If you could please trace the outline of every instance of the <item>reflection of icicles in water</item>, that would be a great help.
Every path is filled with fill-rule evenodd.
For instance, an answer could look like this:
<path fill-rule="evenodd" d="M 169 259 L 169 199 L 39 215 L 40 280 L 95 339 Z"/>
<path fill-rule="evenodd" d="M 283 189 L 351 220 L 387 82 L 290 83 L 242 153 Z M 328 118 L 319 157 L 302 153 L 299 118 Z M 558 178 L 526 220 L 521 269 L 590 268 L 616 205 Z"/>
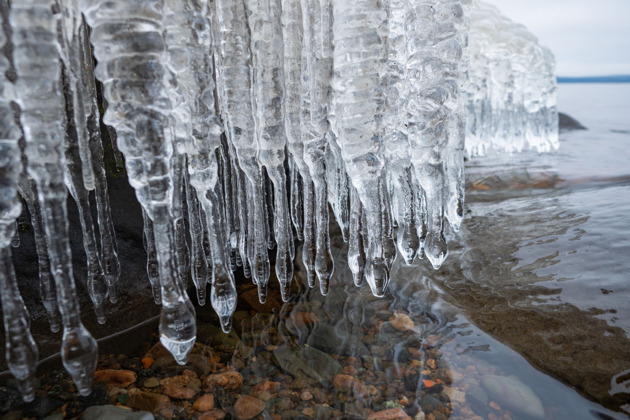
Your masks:
<path fill-rule="evenodd" d="M 261 0 L 145 0 L 130 3 L 124 0 L 32 0 L 12 3 L 12 38 L 17 74 L 17 97 L 26 143 L 23 160 L 28 169 L 18 184 L 31 214 L 40 263 L 40 287 L 52 330 L 59 329 L 51 279 L 54 275 L 67 342 L 75 335 L 84 346 L 75 363 L 66 359 L 83 394 L 87 391 L 95 347 L 77 317 L 68 243 L 65 201 L 69 189 L 78 204 L 88 265 L 87 285 L 100 321 L 104 321 L 103 304 L 116 301 L 116 283 L 120 273 L 104 169 L 100 125 L 104 123 L 124 155 L 128 177 L 143 208 L 147 272 L 154 300 L 162 304 L 161 341 L 184 364 L 196 337 L 195 312 L 185 290 L 191 274 L 201 306 L 209 299 L 227 333 L 237 298 L 233 271 L 239 267 L 256 283 L 260 302 L 266 299 L 269 279 L 274 271 L 286 302 L 293 274 L 294 236 L 303 241 L 302 256 L 309 284 L 327 295 L 334 268 L 330 244 L 329 205 L 348 245 L 347 260 L 356 286 L 366 281 L 375 296 L 384 296 L 398 251 L 408 265 L 425 255 L 433 267 L 439 268 L 447 254 L 446 221 L 456 230 L 462 221 L 464 134 L 469 136 L 468 154 L 476 154 L 503 135 L 507 126 L 522 137 L 504 148 L 519 149 L 523 139 L 542 150 L 555 142 L 553 57 L 520 27 L 505 22 L 490 8 L 467 0 L 309 1 Z M 498 55 L 488 50 L 498 42 L 491 36 L 500 27 L 510 34 Z M 89 192 L 94 188 L 99 222 L 92 221 Z M 103 83 L 102 105 L 97 103 L 95 76 Z M 470 67 L 467 41 L 471 19 L 473 31 Z M 88 32 L 99 64 L 94 71 Z M 7 219 L 9 240 L 13 235 L 15 217 Z M 2 89 L 5 108 L 11 100 L 10 89 Z M 534 97 L 532 87 L 543 86 L 543 98 Z M 471 84 L 466 110 L 463 103 L 469 76 Z M 4 17 L 9 15 L 8 0 L 0 0 Z M 530 64 L 521 60 L 528 50 L 535 56 Z M 275 265 L 272 269 L 269 250 L 275 248 Z M 100 122 L 98 104 L 107 110 Z M 122 161 L 113 147 L 118 166 Z"/>

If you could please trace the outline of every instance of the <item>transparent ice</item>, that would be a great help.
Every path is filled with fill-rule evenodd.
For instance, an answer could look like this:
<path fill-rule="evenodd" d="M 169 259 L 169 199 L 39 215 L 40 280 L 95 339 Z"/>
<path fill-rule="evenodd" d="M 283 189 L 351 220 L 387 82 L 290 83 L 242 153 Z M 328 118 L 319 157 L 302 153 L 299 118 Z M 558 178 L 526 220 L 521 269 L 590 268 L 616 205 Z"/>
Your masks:
<path fill-rule="evenodd" d="M 199 306 L 209 300 L 225 333 L 230 331 L 237 298 L 235 270 L 256 283 L 260 302 L 265 302 L 274 272 L 284 301 L 290 300 L 296 240 L 300 240 L 308 285 L 327 294 L 334 267 L 330 243 L 330 210 L 339 226 L 355 285 L 367 283 L 376 297 L 385 295 L 393 262 L 399 253 L 408 265 L 423 257 L 437 270 L 448 254 L 447 233 L 458 230 L 464 215 L 464 157 L 482 154 L 493 148 L 514 152 L 530 146 L 542 152 L 558 146 L 554 57 L 522 26 L 511 22 L 491 6 L 476 0 L 136 0 L 0 0 L 3 27 L 0 44 L 12 43 L 0 57 L 0 242 L 2 299 L 9 365 L 29 399 L 37 350 L 28 331 L 28 314 L 21 300 L 10 260 L 10 244 L 19 244 L 15 222 L 20 213 L 18 190 L 29 209 L 39 257 L 41 297 L 53 332 L 64 326 L 62 357 L 81 394 L 89 393 L 96 360 L 96 343 L 80 321 L 70 255 L 66 200 L 69 191 L 78 204 L 88 265 L 86 282 L 99 320 L 104 322 L 104 305 L 117 302 L 117 284 L 121 272 L 103 161 L 102 126 L 107 128 L 118 168 L 124 166 L 143 210 L 148 292 L 161 305 L 160 340 L 180 364 L 185 364 L 196 339 L 195 309 L 187 293 L 191 277 Z M 98 217 L 94 220 L 89 206 L 93 189 Z M 97 83 L 102 83 L 103 97 L 97 98 Z M 16 104 L 20 109 L 18 122 L 13 113 Z M 24 136 L 23 150 L 17 143 Z"/>

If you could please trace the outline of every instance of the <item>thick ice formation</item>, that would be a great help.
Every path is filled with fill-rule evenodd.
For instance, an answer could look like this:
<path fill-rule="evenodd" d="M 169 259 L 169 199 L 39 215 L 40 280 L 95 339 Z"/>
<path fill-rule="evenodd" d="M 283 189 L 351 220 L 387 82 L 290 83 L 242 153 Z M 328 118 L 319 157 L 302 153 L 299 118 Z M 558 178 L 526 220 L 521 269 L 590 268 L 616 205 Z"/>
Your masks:
<path fill-rule="evenodd" d="M 105 179 L 95 76 L 103 85 L 103 119 L 125 160 L 128 177 L 143 208 L 148 285 L 157 304 L 161 303 L 160 338 L 179 363 L 185 363 L 196 338 L 195 310 L 187 294 L 189 275 L 196 287 L 198 304 L 205 304 L 209 284 L 210 300 L 225 332 L 229 331 L 237 297 L 233 271 L 239 267 L 258 287 L 259 300 L 265 301 L 273 261 L 283 300 L 289 300 L 296 238 L 303 241 L 302 253 L 309 285 L 326 294 L 334 270 L 329 237 L 329 205 L 348 245 L 348 262 L 357 286 L 366 281 L 375 295 L 383 296 L 390 280 L 389 272 L 399 250 L 407 265 L 424 256 L 437 269 L 447 256 L 446 225 L 457 231 L 463 219 L 463 156 L 479 154 L 494 146 L 517 151 L 528 145 L 544 150 L 557 145 L 553 57 L 521 26 L 511 23 L 492 7 L 469 0 L 245 0 L 21 0 L 0 0 L 3 24 L 0 44 L 13 43 L 0 58 L 0 278 L 9 364 L 27 399 L 33 398 L 32 379 L 38 352 L 28 330 L 28 315 L 19 294 L 9 252 L 20 210 L 18 189 L 30 210 L 40 264 L 40 288 L 53 333 L 59 329 L 59 310 L 64 330 L 62 357 L 81 394 L 88 394 L 96 358 L 96 343 L 80 321 L 72 274 L 65 201 L 69 190 L 78 205 L 88 266 L 86 284 L 101 323 L 106 299 L 116 302 L 116 285 L 120 271 Z M 18 106 L 25 147 L 21 152 L 17 142 L 21 135 L 10 102 Z M 94 188 L 98 212 L 97 227 L 91 217 L 89 191 Z M 99 63 L 93 70 L 92 53 Z"/>
<path fill-rule="evenodd" d="M 557 132 L 558 120 L 556 101 L 555 59 L 550 50 L 538 44 L 537 38 L 522 25 L 514 22 L 504 16 L 492 5 L 475 0 L 470 16 L 470 68 L 467 106 L 466 151 L 467 156 L 481 155 L 492 149 L 517 152 L 529 147 L 543 153 L 559 147 Z"/>

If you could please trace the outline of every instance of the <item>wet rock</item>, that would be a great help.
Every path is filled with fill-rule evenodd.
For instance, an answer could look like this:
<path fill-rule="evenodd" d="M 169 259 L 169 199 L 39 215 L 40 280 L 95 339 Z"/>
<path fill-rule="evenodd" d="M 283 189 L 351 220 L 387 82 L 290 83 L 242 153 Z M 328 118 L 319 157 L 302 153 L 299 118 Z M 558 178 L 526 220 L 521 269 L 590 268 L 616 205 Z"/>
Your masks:
<path fill-rule="evenodd" d="M 210 365 L 206 356 L 198 354 L 191 354 L 186 365 L 183 366 L 178 364 L 170 354 L 157 357 L 151 368 L 155 371 L 171 375 L 179 374 L 180 373 L 187 369 L 193 371 L 200 376 L 207 376 L 210 372 Z"/>
<path fill-rule="evenodd" d="M 273 355 L 281 368 L 295 377 L 304 379 L 308 382 L 317 382 L 324 383 L 331 380 L 334 376 L 342 371 L 342 367 L 337 361 L 327 354 L 316 349 L 308 347 L 298 350 L 294 350 L 286 344 L 273 350 Z"/>
<path fill-rule="evenodd" d="M 427 413 L 430 413 L 436 410 L 440 407 L 441 403 L 438 399 L 433 396 L 429 394 L 426 394 L 422 396 L 421 403 L 422 410 Z"/>
<path fill-rule="evenodd" d="M 314 417 L 315 419 L 320 420 L 325 420 L 329 419 L 333 417 L 333 411 L 334 411 L 331 407 L 322 405 L 318 405 L 312 408 L 315 410 Z"/>
<path fill-rule="evenodd" d="M 0 412 L 6 412 L 13 411 L 17 408 L 21 406 L 23 403 L 21 395 L 18 391 L 12 389 L 6 388 L 0 388 Z"/>
<path fill-rule="evenodd" d="M 293 420 L 297 419 L 300 415 L 300 412 L 296 410 L 290 409 L 292 410 L 286 410 L 282 412 L 282 420 Z"/>
<path fill-rule="evenodd" d="M 252 396 L 257 397 L 261 393 L 265 391 L 269 392 L 274 393 L 281 387 L 281 383 L 272 381 L 265 380 L 257 384 L 256 384 L 252 390 Z"/>
<path fill-rule="evenodd" d="M 388 360 L 400 363 L 407 363 L 411 362 L 412 358 L 411 354 L 409 352 L 406 348 L 395 346 L 397 347 L 392 347 L 386 350 L 385 357 Z"/>
<path fill-rule="evenodd" d="M 267 313 L 271 313 L 275 307 L 276 310 L 282 307 L 281 302 L 273 295 L 269 294 L 265 303 L 261 304 L 258 297 L 258 291 L 256 287 L 249 288 L 250 289 L 240 293 L 239 296 L 239 302 L 246 304 L 252 309 L 257 312 Z"/>
<path fill-rule="evenodd" d="M 559 121 L 559 131 L 582 130 L 587 130 L 587 128 L 581 124 L 581 123 L 570 116 L 561 112 L 558 113 Z"/>
<path fill-rule="evenodd" d="M 93 406 L 86 409 L 80 418 L 82 420 L 100 420 L 104 419 L 113 420 L 154 420 L 153 414 L 145 411 L 139 411 L 135 412 L 130 410 L 110 405 L 102 405 L 100 406 Z"/>
<path fill-rule="evenodd" d="M 170 404 L 170 398 L 165 395 L 141 391 L 130 395 L 128 399 L 126 404 L 127 406 L 137 410 L 148 411 L 154 413 L 164 406 Z"/>
<path fill-rule="evenodd" d="M 389 409 L 380 411 L 373 413 L 366 418 L 369 420 L 411 420 L 411 418 L 405 411 L 400 408 L 393 408 Z"/>
<path fill-rule="evenodd" d="M 134 383 L 137 379 L 137 375 L 135 372 L 128 370 L 119 370 L 107 369 L 94 372 L 94 383 L 102 382 L 109 386 L 115 386 L 125 388 Z"/>
<path fill-rule="evenodd" d="M 351 419 L 363 419 L 367 418 L 367 409 L 364 402 L 360 400 L 349 402 L 350 403 L 345 403 L 343 409 L 345 416 Z"/>
<path fill-rule="evenodd" d="M 239 372 L 233 371 L 224 372 L 208 376 L 205 382 L 206 386 L 221 387 L 228 391 L 233 391 L 237 390 L 242 386 L 243 382 L 243 376 Z"/>
<path fill-rule="evenodd" d="M 235 395 L 227 391 L 221 387 L 214 387 L 213 392 L 215 399 L 215 406 L 219 407 L 225 411 L 229 411 L 233 406 L 236 399 Z"/>
<path fill-rule="evenodd" d="M 241 345 L 241 340 L 233 329 L 227 334 L 224 333 L 221 328 L 209 323 L 200 323 L 197 328 L 197 342 L 205 345 L 214 346 L 224 345 L 230 347 L 235 348 Z"/>
<path fill-rule="evenodd" d="M 55 399 L 47 398 L 35 398 L 32 402 L 28 403 L 22 407 L 23 417 L 33 417 L 40 418 L 44 417 L 48 415 L 62 406 L 63 402 Z"/>
<path fill-rule="evenodd" d="M 345 374 L 337 374 L 333 379 L 333 385 L 337 390 L 342 391 L 350 391 L 354 393 L 357 397 L 365 397 L 369 395 L 369 391 L 360 381 L 353 377 L 349 375 Z"/>
<path fill-rule="evenodd" d="M 251 419 L 261 413 L 265 408 L 265 403 L 261 400 L 257 398 L 245 395 L 241 395 L 237 400 L 233 408 L 234 413 L 235 417 L 239 420 L 247 420 Z"/>
<path fill-rule="evenodd" d="M 197 378 L 194 378 L 190 380 L 186 386 L 186 387 L 195 391 L 199 391 L 201 387 L 201 380 Z"/>
<path fill-rule="evenodd" d="M 408 331 L 412 331 L 415 326 L 414 322 L 407 314 L 401 313 L 395 313 L 389 320 L 391 324 L 396 330 L 404 332 Z"/>
<path fill-rule="evenodd" d="M 175 399 L 182 399 L 186 400 L 191 399 L 197 394 L 194 390 L 184 387 L 173 384 L 168 384 L 163 387 L 162 392 L 169 397 Z"/>
<path fill-rule="evenodd" d="M 488 394 L 490 398 L 506 409 L 532 417 L 532 418 L 541 419 L 545 417 L 544 409 L 540 400 L 531 388 L 516 378 L 491 375 L 486 375 L 481 378 L 481 385 Z"/>
<path fill-rule="evenodd" d="M 146 379 L 143 384 L 142 386 L 148 388 L 154 388 L 159 386 L 160 384 L 160 382 L 158 378 L 154 377 L 149 377 L 151 378 Z"/>
<path fill-rule="evenodd" d="M 473 384 L 465 394 L 465 399 L 469 402 L 473 410 L 479 414 L 484 415 L 488 412 L 488 396 L 486 392 L 479 386 Z"/>
<path fill-rule="evenodd" d="M 359 337 L 350 333 L 342 328 L 320 323 L 315 326 L 308 339 L 307 344 L 312 347 L 316 348 L 329 354 L 335 354 L 349 356 L 366 356 L 371 354 L 368 349 Z"/>
<path fill-rule="evenodd" d="M 9 412 L 4 415 L 0 418 L 0 420 L 22 420 L 24 417 L 22 410 L 16 410 Z"/>
<path fill-rule="evenodd" d="M 198 420 L 222 420 L 226 417 L 226 413 L 220 410 L 213 410 L 211 411 L 205 412 L 200 415 L 199 414 Z"/>
<path fill-rule="evenodd" d="M 214 406 L 214 395 L 212 394 L 207 394 L 200 397 L 194 402 L 193 407 L 195 410 L 200 411 L 204 411 L 202 412 L 213 410 Z"/>

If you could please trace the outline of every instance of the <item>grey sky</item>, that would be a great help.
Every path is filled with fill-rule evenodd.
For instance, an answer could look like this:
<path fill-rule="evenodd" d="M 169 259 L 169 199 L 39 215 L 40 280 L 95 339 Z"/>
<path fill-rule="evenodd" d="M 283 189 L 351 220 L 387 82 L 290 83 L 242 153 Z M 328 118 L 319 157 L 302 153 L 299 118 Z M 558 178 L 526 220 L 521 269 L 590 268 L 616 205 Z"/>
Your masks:
<path fill-rule="evenodd" d="M 630 0 L 485 0 L 501 9 L 502 13 L 511 19 L 528 27 L 539 39 L 542 44 L 550 48 L 557 57 L 557 75 L 565 76 L 630 74 Z"/>

